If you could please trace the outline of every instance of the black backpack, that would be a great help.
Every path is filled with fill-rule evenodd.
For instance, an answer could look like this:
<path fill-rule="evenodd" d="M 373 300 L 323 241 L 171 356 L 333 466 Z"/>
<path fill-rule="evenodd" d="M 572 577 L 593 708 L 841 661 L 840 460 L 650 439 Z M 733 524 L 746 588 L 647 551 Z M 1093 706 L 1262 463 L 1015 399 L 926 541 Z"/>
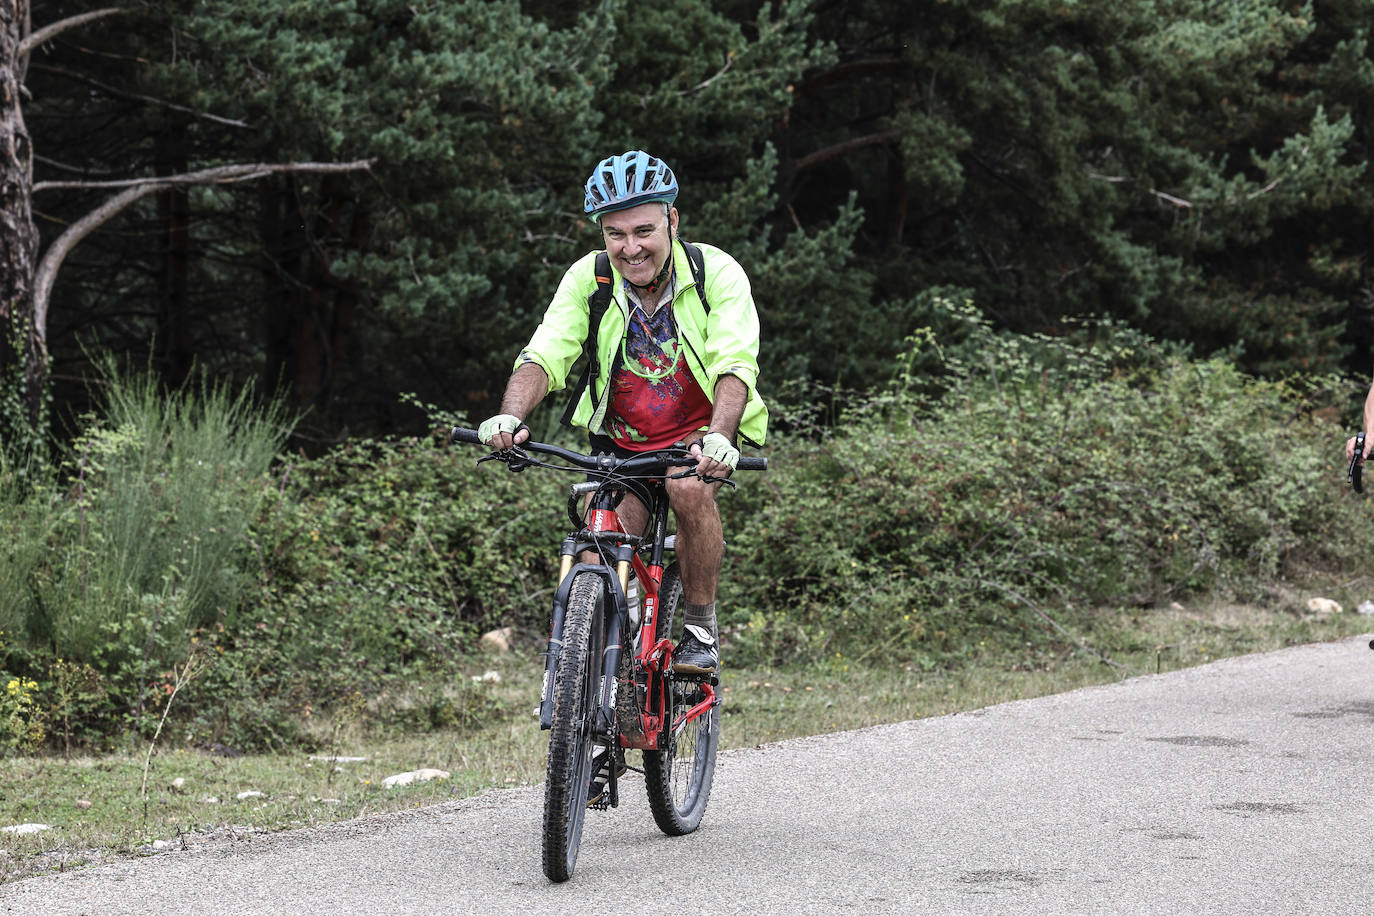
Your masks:
<path fill-rule="evenodd" d="M 600 323 L 611 300 L 613 276 L 608 254 L 604 250 L 597 255 L 594 270 L 596 288 L 588 298 L 589 314 L 588 333 L 583 345 L 583 354 L 586 359 L 583 373 L 574 387 L 561 421 L 566 426 L 572 427 L 572 418 L 583 393 L 590 385 L 593 403 L 596 398 L 595 383 L 601 372 L 597 344 Z M 705 313 L 709 316 L 710 308 L 705 289 L 704 257 L 699 247 L 684 240 L 680 240 L 688 259 L 693 281 Z"/>

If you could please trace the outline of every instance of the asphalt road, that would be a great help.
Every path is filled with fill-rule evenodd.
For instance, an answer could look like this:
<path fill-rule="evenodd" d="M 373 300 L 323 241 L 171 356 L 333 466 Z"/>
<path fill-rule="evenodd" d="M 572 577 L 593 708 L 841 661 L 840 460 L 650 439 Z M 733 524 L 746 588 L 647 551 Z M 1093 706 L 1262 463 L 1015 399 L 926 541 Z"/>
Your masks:
<path fill-rule="evenodd" d="M 0 912 L 56 914 L 653 913 L 1374 913 L 1374 839 L 1371 834 L 1374 757 L 1374 658 L 1366 637 L 1223 661 L 1193 669 L 966 713 L 734 751 L 722 756 L 706 821 L 692 837 L 669 839 L 656 831 L 639 785 L 629 785 L 628 802 L 612 812 L 590 814 L 576 875 L 564 886 L 547 883 L 539 867 L 540 789 L 500 791 L 449 805 L 325 828 L 222 843 L 0 886 Z"/>

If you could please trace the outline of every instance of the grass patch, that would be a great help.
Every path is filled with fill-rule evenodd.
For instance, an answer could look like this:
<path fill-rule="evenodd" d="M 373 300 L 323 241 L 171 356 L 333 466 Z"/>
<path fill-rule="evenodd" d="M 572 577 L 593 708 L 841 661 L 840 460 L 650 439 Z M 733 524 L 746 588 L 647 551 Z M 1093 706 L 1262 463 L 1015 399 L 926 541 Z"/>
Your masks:
<path fill-rule="evenodd" d="M 0 834 L 0 880 L 11 880 L 256 830 L 285 830 L 440 803 L 496 787 L 533 784 L 542 781 L 546 740 L 533 715 L 539 688 L 538 658 L 532 653 L 519 652 L 495 661 L 481 660 L 468 679 L 494 669 L 501 678 L 478 683 L 495 715 L 486 726 L 399 737 L 366 728 L 364 718 L 317 722 L 309 727 L 330 737 L 327 750 L 309 754 L 221 756 L 206 748 L 160 748 L 151 761 L 146 802 L 140 793 L 144 752 L 96 757 L 25 757 L 0 760 L 0 824 L 45 823 L 54 829 L 29 835 Z M 917 658 L 858 664 L 835 658 L 804 667 L 727 669 L 724 747 L 733 748 L 960 711 L 1206 663 L 1219 658 L 1356 635 L 1370 630 L 1370 620 L 1350 612 L 1322 617 L 1305 613 L 1306 591 L 1277 591 L 1264 606 L 1222 602 L 1147 611 L 1104 610 L 1079 616 L 1079 635 L 1097 655 L 1070 646 L 1059 649 L 988 650 L 957 671 L 922 669 Z M 385 777 L 425 767 L 449 771 L 449 778 L 384 789 Z M 1329 583 L 1324 591 L 1350 607 L 1359 583 Z M 633 790 L 626 803 L 639 804 Z"/>

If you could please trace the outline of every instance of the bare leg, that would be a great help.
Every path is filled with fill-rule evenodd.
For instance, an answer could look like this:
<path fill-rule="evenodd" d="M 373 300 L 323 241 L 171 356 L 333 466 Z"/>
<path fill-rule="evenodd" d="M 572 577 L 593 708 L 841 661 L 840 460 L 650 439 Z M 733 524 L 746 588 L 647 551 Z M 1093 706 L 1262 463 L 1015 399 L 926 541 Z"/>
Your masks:
<path fill-rule="evenodd" d="M 720 484 L 709 484 L 695 477 L 666 480 L 669 499 L 677 521 L 677 543 L 676 552 L 683 585 L 685 603 L 703 606 L 714 604 L 723 555 L 723 531 L 716 500 Z"/>

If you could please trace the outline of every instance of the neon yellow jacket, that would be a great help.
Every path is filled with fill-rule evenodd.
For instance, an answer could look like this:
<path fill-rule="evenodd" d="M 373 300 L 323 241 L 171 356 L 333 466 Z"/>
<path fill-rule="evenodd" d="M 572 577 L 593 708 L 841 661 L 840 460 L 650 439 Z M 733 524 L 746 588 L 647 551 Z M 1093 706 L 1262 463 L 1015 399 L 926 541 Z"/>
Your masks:
<path fill-rule="evenodd" d="M 759 322 L 747 276 L 741 266 L 727 253 L 710 245 L 699 244 L 704 260 L 704 276 L 710 311 L 707 315 L 697 294 L 687 255 L 676 239 L 673 248 L 677 286 L 673 303 L 673 315 L 687 350 L 686 361 L 695 380 L 713 401 L 716 383 L 723 375 L 734 375 L 748 386 L 748 399 L 739 430 L 742 440 L 759 447 L 765 442 L 768 409 L 757 393 Z M 535 333 L 516 361 L 516 368 L 530 361 L 540 366 L 549 378 L 550 392 L 563 389 L 587 335 L 589 316 L 588 300 L 595 289 L 595 252 L 590 252 L 568 268 Z M 612 267 L 611 301 L 600 323 L 597 343 L 602 374 L 587 387 L 572 417 L 572 425 L 602 433 L 608 403 L 609 378 L 631 311 L 620 274 Z"/>

